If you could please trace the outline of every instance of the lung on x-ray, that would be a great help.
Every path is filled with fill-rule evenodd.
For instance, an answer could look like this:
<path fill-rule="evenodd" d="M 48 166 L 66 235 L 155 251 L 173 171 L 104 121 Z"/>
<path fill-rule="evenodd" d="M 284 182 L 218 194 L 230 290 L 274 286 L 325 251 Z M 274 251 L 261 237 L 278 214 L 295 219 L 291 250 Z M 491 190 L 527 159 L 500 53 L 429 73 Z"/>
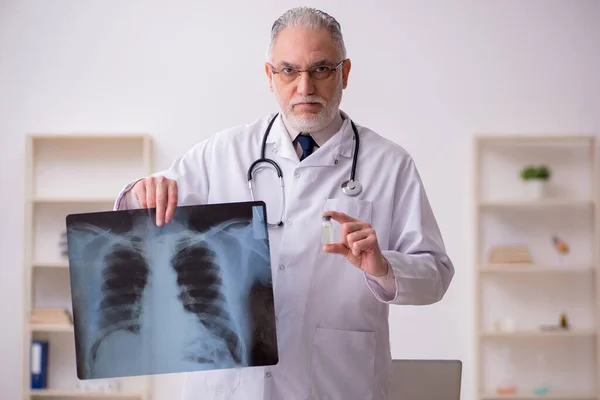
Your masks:
<path fill-rule="evenodd" d="M 155 209 L 144 209 L 71 214 L 66 218 L 77 371 L 79 379 L 109 378 L 269 365 L 278 364 L 278 355 L 270 256 L 265 204 L 261 201 L 177 207 L 173 221 L 160 227 L 156 225 Z"/>

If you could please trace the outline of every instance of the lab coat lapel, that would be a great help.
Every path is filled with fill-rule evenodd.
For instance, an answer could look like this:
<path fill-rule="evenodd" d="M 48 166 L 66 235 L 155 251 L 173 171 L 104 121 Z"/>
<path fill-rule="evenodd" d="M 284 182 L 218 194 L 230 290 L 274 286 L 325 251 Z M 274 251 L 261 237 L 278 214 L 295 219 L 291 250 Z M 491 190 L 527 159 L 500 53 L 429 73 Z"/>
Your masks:
<path fill-rule="evenodd" d="M 353 133 L 349 118 L 346 118 L 340 130 L 332 137 L 312 154 L 304 160 L 303 159 L 302 165 L 307 167 L 324 166 L 332 166 L 337 165 L 340 157 L 352 157 L 353 141 Z"/>
<path fill-rule="evenodd" d="M 345 120 L 340 130 L 320 148 L 316 149 L 317 150 L 302 162 L 302 166 L 310 167 L 319 166 L 329 166 L 336 165 L 340 157 L 352 157 L 354 146 L 354 135 L 349 117 L 343 112 Z M 299 163 L 299 158 L 297 153 L 282 120 L 281 114 L 279 114 L 273 125 L 270 133 L 267 139 L 267 143 L 271 146 L 271 152 L 281 157 L 289 159 Z"/>
<path fill-rule="evenodd" d="M 299 160 L 298 156 L 291 140 L 282 120 L 281 114 L 279 114 L 273 125 L 270 133 L 267 139 L 267 144 L 271 144 L 271 152 L 281 157 L 289 159 L 298 162 Z"/>

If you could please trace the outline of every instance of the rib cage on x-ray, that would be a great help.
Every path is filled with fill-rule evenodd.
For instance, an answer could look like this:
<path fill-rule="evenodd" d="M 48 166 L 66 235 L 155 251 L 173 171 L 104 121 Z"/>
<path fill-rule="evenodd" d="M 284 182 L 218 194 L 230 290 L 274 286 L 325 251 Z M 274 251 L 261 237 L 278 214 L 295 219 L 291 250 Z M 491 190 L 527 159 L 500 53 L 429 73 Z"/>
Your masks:
<path fill-rule="evenodd" d="M 69 251 L 76 336 L 78 376 L 82 379 L 178 372 L 230 367 L 273 364 L 278 362 L 273 314 L 269 248 L 266 237 L 257 236 L 256 221 L 252 219 L 225 220 L 199 232 L 189 228 L 184 214 L 162 227 L 156 227 L 151 216 L 142 214 L 134 217 L 133 226 L 121 232 L 89 223 L 69 225 Z"/>
<path fill-rule="evenodd" d="M 243 349 L 239 338 L 232 321 L 231 316 L 227 308 L 227 300 L 222 290 L 223 284 L 220 274 L 219 266 L 215 262 L 215 252 L 202 244 L 192 245 L 190 239 L 186 238 L 180 240 L 175 254 L 172 260 L 172 264 L 177 274 L 177 283 L 180 289 L 179 298 L 186 310 L 196 316 L 201 324 L 210 332 L 224 340 L 224 346 L 216 350 L 212 356 L 221 359 L 231 359 L 237 364 L 241 362 Z M 211 362 L 205 354 L 186 353 L 186 359 L 204 363 Z M 199 267 L 197 259 L 202 262 Z"/>
<path fill-rule="evenodd" d="M 135 334 L 140 334 L 140 316 L 142 308 L 141 302 L 143 293 L 149 277 L 149 267 L 140 247 L 140 239 L 136 237 L 131 237 L 129 246 L 118 243 L 114 245 L 105 257 L 102 274 L 103 280 L 101 288 L 102 298 L 99 307 L 98 337 L 91 346 L 91 361 L 95 360 L 98 347 L 101 343 L 101 339 L 118 330 L 126 330 Z"/>

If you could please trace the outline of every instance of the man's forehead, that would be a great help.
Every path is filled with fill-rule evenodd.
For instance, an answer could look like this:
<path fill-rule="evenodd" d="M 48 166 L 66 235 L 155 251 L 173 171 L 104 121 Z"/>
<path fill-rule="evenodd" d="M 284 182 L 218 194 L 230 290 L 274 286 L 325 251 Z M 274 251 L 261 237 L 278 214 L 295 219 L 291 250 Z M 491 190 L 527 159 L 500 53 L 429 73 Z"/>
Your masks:
<path fill-rule="evenodd" d="M 275 64 L 281 67 L 300 68 L 305 68 L 303 67 L 309 68 L 323 66 L 334 66 L 336 62 L 334 59 L 324 58 L 313 62 L 309 62 L 308 64 L 300 64 L 288 61 L 283 59 L 275 62 Z"/>
<path fill-rule="evenodd" d="M 285 28 L 280 33 L 274 45 L 272 55 L 274 64 L 299 67 L 324 65 L 325 64 L 337 63 L 338 53 L 336 45 L 330 33 L 326 29 L 314 30 L 303 28 Z"/>

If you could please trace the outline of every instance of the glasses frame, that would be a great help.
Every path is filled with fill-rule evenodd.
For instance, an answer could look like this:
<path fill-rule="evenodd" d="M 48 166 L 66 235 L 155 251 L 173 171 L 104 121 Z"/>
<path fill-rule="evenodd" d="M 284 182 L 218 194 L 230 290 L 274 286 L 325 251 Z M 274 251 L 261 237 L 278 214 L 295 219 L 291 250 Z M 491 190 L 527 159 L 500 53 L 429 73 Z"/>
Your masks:
<path fill-rule="evenodd" d="M 327 79 L 331 76 L 333 72 L 339 70 L 346 60 L 346 58 L 338 63 L 333 67 L 326 66 L 322 65 L 314 67 L 310 69 L 302 70 L 291 68 L 296 73 L 295 77 L 288 81 L 284 78 L 279 78 L 286 83 L 290 83 L 297 79 L 303 72 L 306 72 L 312 80 L 319 81 Z M 314 69 L 318 68 L 327 68 L 329 73 L 327 77 L 318 79 L 313 76 L 314 70 Z M 286 69 L 290 67 L 285 67 L 277 71 L 272 64 L 269 64 L 271 68 L 272 73 L 276 75 L 278 74 L 284 76 L 280 74 L 283 69 Z"/>

